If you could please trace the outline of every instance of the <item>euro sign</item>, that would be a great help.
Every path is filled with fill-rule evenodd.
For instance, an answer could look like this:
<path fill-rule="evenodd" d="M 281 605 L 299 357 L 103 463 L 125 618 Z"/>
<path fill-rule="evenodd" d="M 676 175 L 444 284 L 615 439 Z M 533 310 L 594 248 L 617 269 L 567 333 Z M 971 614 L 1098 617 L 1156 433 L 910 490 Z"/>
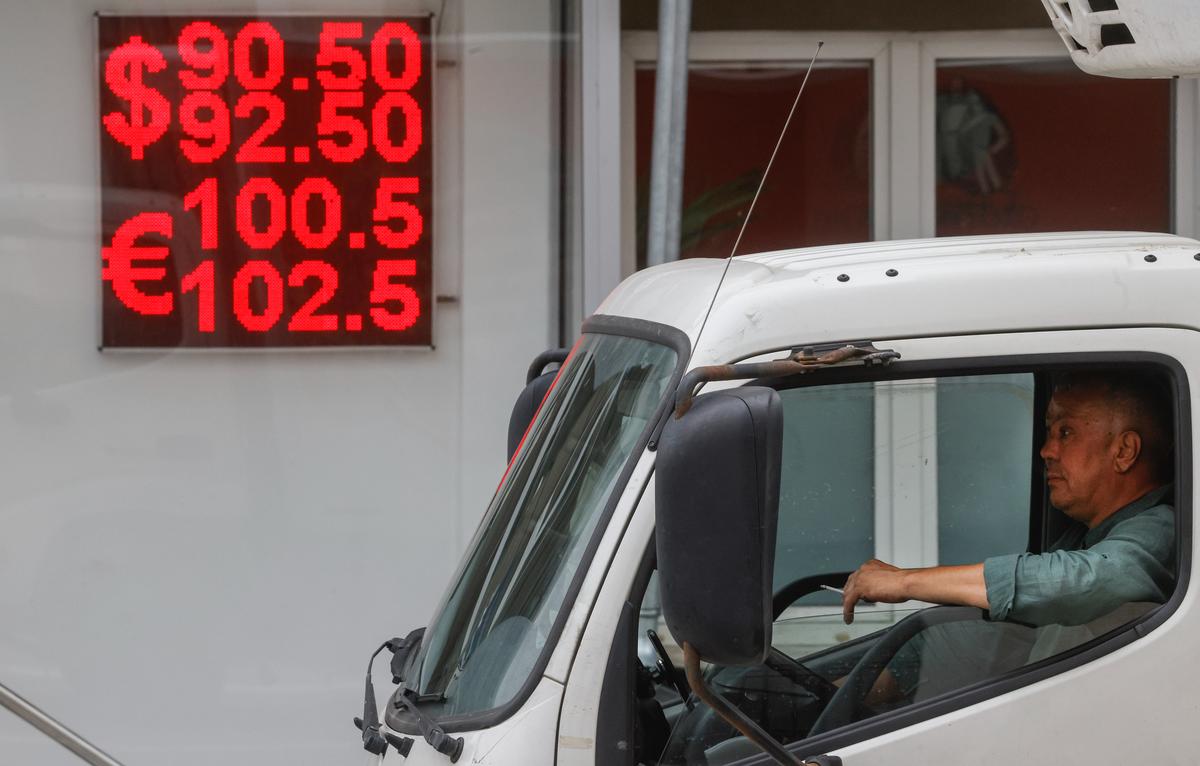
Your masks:
<path fill-rule="evenodd" d="M 161 52 L 136 35 L 111 53 L 105 64 L 105 82 L 115 95 L 129 102 L 129 115 L 117 110 L 103 116 L 103 124 L 113 138 L 130 149 L 134 160 L 143 160 L 145 148 L 163 136 L 170 123 L 170 104 L 160 91 L 146 85 L 144 81 L 145 74 L 161 71 L 168 64 Z"/>
<path fill-rule="evenodd" d="M 114 294 L 126 306 L 137 313 L 147 316 L 163 316 L 172 313 L 174 295 L 169 292 L 153 295 L 142 292 L 137 282 L 165 279 L 167 269 L 159 266 L 134 265 L 134 259 L 160 261 L 165 259 L 169 253 L 168 247 L 137 245 L 137 239 L 147 234 L 157 234 L 169 239 L 173 233 L 173 221 L 169 213 L 147 213 L 139 214 L 123 223 L 114 234 L 111 247 L 102 248 L 102 280 L 111 281 Z"/>

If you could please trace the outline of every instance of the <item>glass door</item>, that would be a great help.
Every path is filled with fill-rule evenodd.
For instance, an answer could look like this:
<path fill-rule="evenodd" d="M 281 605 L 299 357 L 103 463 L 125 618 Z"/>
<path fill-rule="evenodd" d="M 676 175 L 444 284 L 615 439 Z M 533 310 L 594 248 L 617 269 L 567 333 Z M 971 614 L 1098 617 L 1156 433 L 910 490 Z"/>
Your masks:
<path fill-rule="evenodd" d="M 1051 30 L 825 33 L 701 32 L 692 39 L 683 187 L 683 257 L 727 257 L 818 38 L 826 45 L 738 250 L 743 253 L 878 239 L 1078 230 L 1140 230 L 1194 234 L 1196 85 L 1188 81 L 1111 79 L 1086 75 L 1075 68 Z M 644 266 L 644 232 L 650 160 L 656 44 L 653 34 L 634 32 L 625 36 L 622 119 L 628 148 L 622 162 L 623 274 Z"/>
<path fill-rule="evenodd" d="M 871 239 L 871 63 L 863 61 L 831 64 L 814 69 L 754 211 L 754 218 L 738 248 L 742 254 L 801 246 L 854 242 Z M 805 73 L 805 66 L 750 63 L 697 63 L 689 70 L 683 196 L 681 258 L 700 257 L 728 257 Z M 637 267 L 645 266 L 645 232 L 653 122 L 655 68 L 647 64 L 636 71 L 636 105 Z"/>
<path fill-rule="evenodd" d="M 1171 228 L 1172 101 L 1170 81 L 1101 78 L 1082 73 L 1067 59 L 939 59 L 935 71 L 936 236 L 1079 230 L 1122 230 L 1167 231 Z"/>

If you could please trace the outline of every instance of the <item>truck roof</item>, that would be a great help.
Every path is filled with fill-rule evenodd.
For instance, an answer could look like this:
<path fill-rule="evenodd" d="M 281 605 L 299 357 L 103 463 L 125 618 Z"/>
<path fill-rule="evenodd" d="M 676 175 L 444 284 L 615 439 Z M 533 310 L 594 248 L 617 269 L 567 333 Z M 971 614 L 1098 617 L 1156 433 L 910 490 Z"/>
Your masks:
<path fill-rule="evenodd" d="M 1133 232 L 1066 232 L 886 241 L 785 250 L 734 257 L 693 358 L 694 365 L 724 362 L 795 344 L 995 332 L 1116 326 L 1200 326 L 1200 241 L 1168 234 Z M 596 313 L 632 317 L 670 325 L 685 331 L 694 342 L 725 264 L 723 259 L 690 259 L 642 270 L 625 281 L 605 300 Z"/>

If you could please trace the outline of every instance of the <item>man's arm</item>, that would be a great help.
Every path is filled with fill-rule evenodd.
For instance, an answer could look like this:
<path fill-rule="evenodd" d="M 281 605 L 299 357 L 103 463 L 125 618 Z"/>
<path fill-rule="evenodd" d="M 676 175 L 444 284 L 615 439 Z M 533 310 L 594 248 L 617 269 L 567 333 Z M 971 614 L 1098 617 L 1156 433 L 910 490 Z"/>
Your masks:
<path fill-rule="evenodd" d="M 853 622 L 855 605 L 861 600 L 888 603 L 897 603 L 909 600 L 916 600 L 942 604 L 966 605 L 985 609 L 989 608 L 983 564 L 935 567 L 915 569 L 901 569 L 874 559 L 865 564 L 850 576 L 844 589 L 843 600 L 843 620 L 848 624 Z"/>
<path fill-rule="evenodd" d="M 845 588 L 842 607 L 846 623 L 852 622 L 854 605 L 860 600 L 894 603 L 911 599 L 943 604 L 969 605 L 989 610 L 994 620 L 1012 619 L 1034 625 L 1086 623 L 1129 601 L 1164 602 L 1173 587 L 1174 511 L 1166 505 L 1154 507 L 1118 524 L 1105 538 L 1086 550 L 1055 550 L 1039 554 L 1030 553 L 993 557 L 981 564 L 920 569 L 900 569 L 877 560 L 869 561 L 852 574 Z"/>
<path fill-rule="evenodd" d="M 1060 624 L 1081 625 L 1103 616 L 1122 604 L 1130 602 L 1165 602 L 1174 586 L 1170 533 L 1153 540 L 1147 533 L 1155 520 L 1151 515 L 1126 522 L 1105 539 L 1086 550 L 1059 550 L 1046 553 L 996 557 L 985 562 L 985 578 L 989 585 L 989 608 L 993 619 L 1011 619 L 1034 625 Z"/>

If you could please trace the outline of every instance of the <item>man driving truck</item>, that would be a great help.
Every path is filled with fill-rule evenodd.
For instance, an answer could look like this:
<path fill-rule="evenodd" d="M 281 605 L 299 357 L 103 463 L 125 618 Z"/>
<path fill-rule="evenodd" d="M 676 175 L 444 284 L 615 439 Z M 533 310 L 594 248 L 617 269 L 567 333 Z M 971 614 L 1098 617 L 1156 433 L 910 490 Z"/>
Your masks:
<path fill-rule="evenodd" d="M 904 569 L 876 560 L 868 561 L 850 576 L 843 591 L 844 622 L 853 622 L 855 606 L 860 600 L 889 603 L 917 600 L 940 604 L 973 606 L 988 610 L 992 620 L 1011 620 L 1032 625 L 1078 625 L 1092 621 L 1129 602 L 1165 602 L 1174 587 L 1175 517 L 1171 496 L 1172 432 L 1169 396 L 1157 379 L 1143 373 L 1120 372 L 1064 374 L 1057 382 L 1045 416 L 1046 436 L 1041 452 L 1051 504 L 1072 520 L 1068 529 L 1044 552 L 996 556 L 977 564 Z"/>

